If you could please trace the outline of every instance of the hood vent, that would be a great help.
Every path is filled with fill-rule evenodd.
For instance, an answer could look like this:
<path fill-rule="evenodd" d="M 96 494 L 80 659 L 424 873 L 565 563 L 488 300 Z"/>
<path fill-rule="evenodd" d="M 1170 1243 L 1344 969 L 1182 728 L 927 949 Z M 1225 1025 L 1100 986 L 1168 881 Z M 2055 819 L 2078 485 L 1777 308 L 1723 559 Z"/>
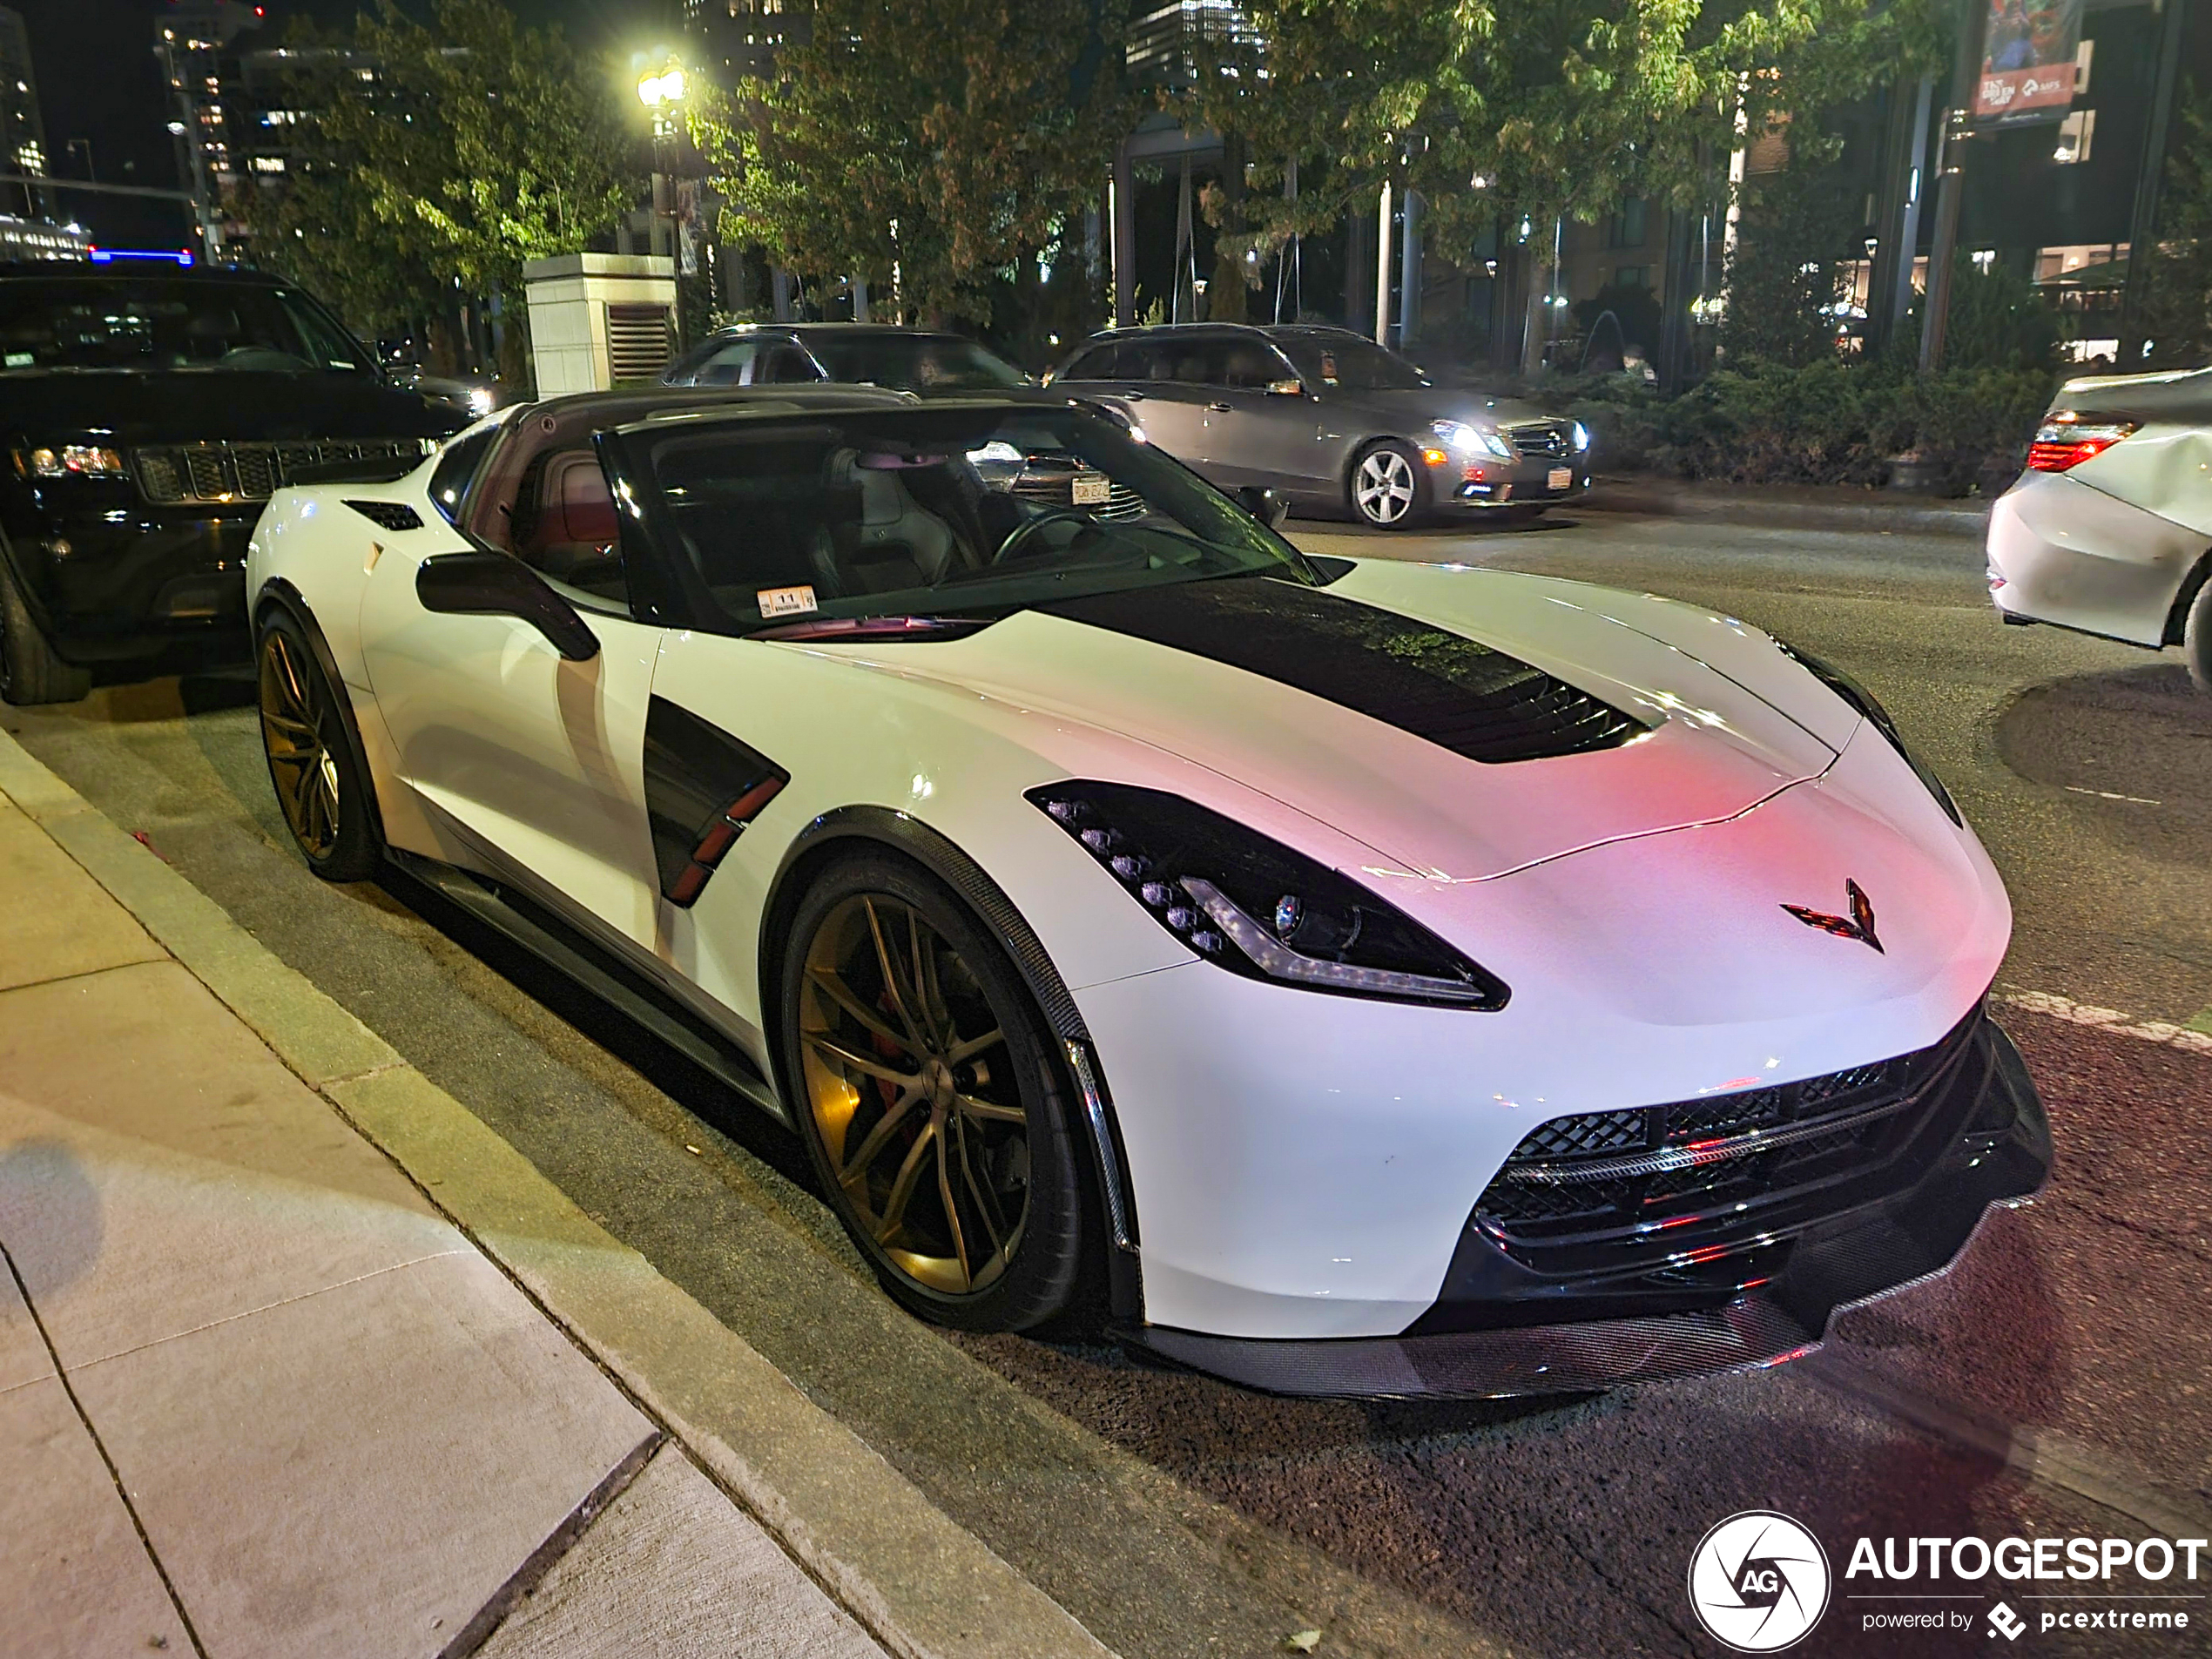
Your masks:
<path fill-rule="evenodd" d="M 1387 610 L 1279 579 L 1253 577 L 1171 584 L 1069 600 L 1038 608 L 1057 616 L 1202 657 L 1301 690 L 1393 725 L 1479 763 L 1494 764 L 1581 753 L 1617 747 L 1648 728 L 1622 710 L 1503 651 Z"/>

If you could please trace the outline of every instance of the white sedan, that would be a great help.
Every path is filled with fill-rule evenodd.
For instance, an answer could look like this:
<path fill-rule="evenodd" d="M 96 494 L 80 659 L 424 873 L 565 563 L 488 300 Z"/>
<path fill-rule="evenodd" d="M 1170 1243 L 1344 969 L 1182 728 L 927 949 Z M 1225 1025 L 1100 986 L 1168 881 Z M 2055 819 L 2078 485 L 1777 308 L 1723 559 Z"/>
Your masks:
<path fill-rule="evenodd" d="M 923 1317 L 968 1329 L 1021 1330 L 1092 1306 L 1129 1342 L 1256 1386 L 1309 1393 L 1497 1395 L 1770 1364 L 1817 1345 L 1834 1310 L 1946 1267 L 1990 1207 L 2033 1193 L 2048 1169 L 2048 1129 L 2025 1067 L 1984 1008 L 2011 926 L 2002 884 L 1949 798 L 1863 690 L 1742 623 L 1668 601 L 1483 569 L 1303 556 L 1258 518 L 1080 401 L 991 397 L 928 403 L 852 388 L 570 398 L 502 411 L 413 471 L 283 490 L 259 524 L 249 565 L 269 772 L 303 854 L 333 880 L 405 865 L 691 1054 L 805 1140 L 825 1193 L 888 1292 Z"/>
<path fill-rule="evenodd" d="M 2182 372 L 2079 379 L 2064 383 L 2031 444 L 2027 471 L 1993 506 L 1987 536 L 1987 576 L 1993 601 L 2006 623 L 2048 623 L 2157 650 L 2178 645 L 2199 689 L 2212 691 L 2212 368 Z"/>

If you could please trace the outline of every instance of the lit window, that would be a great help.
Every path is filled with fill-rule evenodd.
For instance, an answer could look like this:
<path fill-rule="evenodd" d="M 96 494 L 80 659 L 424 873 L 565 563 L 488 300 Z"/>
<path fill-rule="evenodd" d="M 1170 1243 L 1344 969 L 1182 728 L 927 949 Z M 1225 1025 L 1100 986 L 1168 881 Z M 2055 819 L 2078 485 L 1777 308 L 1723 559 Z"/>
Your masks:
<path fill-rule="evenodd" d="M 2072 165 L 2087 161 L 2091 153 L 2096 112 L 2093 108 L 2070 111 L 2058 126 L 2054 158 L 2058 165 Z"/>

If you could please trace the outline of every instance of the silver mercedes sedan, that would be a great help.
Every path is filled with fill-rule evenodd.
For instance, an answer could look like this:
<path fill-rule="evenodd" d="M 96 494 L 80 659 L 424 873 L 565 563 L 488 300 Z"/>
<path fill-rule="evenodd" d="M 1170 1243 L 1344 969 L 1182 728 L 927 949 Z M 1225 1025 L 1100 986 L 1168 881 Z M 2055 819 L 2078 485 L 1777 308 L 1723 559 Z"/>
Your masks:
<path fill-rule="evenodd" d="M 1580 422 L 1547 416 L 1531 405 L 1435 386 L 1418 367 L 1370 339 L 1345 329 L 1314 325 L 1184 324 L 1111 331 L 1094 336 L 1068 359 L 1048 382 L 1125 413 L 1153 442 L 1223 489 L 1266 488 L 1305 516 L 1350 516 L 1376 529 L 1399 529 L 1444 515 L 1525 518 L 1583 493 L 1590 484 L 1588 435 Z"/>

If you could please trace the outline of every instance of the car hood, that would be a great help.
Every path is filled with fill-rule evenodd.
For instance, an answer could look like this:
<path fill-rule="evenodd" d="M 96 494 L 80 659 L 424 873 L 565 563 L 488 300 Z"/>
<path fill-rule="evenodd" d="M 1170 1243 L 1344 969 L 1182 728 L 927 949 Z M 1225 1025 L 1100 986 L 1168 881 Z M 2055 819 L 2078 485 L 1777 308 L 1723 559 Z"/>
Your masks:
<path fill-rule="evenodd" d="M 1211 804 L 1236 816 L 1256 792 L 1290 813 L 1352 837 L 1406 873 L 1451 881 L 1483 880 L 1608 841 L 1733 818 L 1832 765 L 1838 748 L 1699 658 L 1570 596 L 1603 591 L 1498 572 L 1365 562 L 1325 590 L 1251 576 L 1059 603 L 1020 611 L 968 637 L 932 644 L 834 648 L 1081 731 L 1066 746 L 1071 770 L 1096 765 L 1102 738 L 1127 759 L 1121 781 L 1154 782 L 1161 751 L 1217 776 L 1224 786 Z"/>
<path fill-rule="evenodd" d="M 1318 395 L 1330 412 L 1365 416 L 1378 426 L 1402 432 L 1416 432 L 1435 421 L 1450 420 L 1494 426 L 1548 419 L 1545 411 L 1525 401 L 1490 396 L 1477 391 L 1431 388 L 1395 391 L 1344 391 L 1324 388 Z"/>
<path fill-rule="evenodd" d="M 173 373 L 91 373 L 12 377 L 0 381 L 10 429 L 28 441 L 91 434 L 110 435 L 122 445 L 201 441 L 265 441 L 446 435 L 464 422 L 451 407 L 361 374 L 206 372 Z"/>

